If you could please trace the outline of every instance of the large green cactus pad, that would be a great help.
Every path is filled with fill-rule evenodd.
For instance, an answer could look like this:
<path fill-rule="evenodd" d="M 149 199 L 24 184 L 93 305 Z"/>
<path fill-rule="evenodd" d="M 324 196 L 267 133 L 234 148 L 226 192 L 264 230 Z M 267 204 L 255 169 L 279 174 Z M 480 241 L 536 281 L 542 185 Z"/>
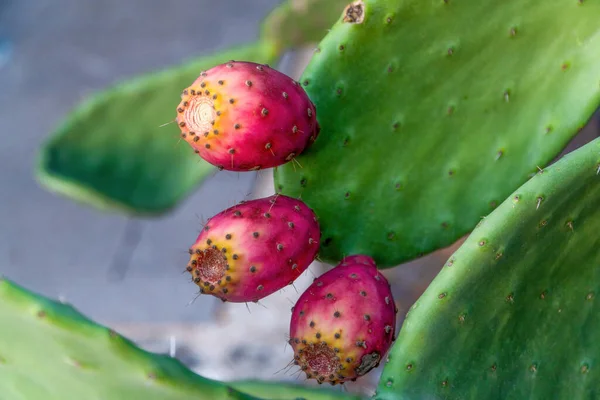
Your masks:
<path fill-rule="evenodd" d="M 74 111 L 42 148 L 37 173 L 38 180 L 51 190 L 103 209 L 114 208 L 131 213 L 144 214 L 161 213 L 170 209 L 197 187 L 199 182 L 217 170 L 197 156 L 185 142 L 178 143 L 179 130 L 174 121 L 175 109 L 182 89 L 189 85 L 203 70 L 231 59 L 248 60 L 267 63 L 274 60 L 275 55 L 272 45 L 263 42 L 241 47 L 200 59 L 157 73 L 152 73 L 101 92 L 79 106 Z"/>
<path fill-rule="evenodd" d="M 6 280 L 0 280 L 0 399 L 6 400 L 175 400 L 204 399 L 208 400 L 245 399 L 267 399 L 288 400 L 305 398 L 319 400 L 349 399 L 356 400 L 360 398 L 329 390 L 315 390 L 294 385 L 256 382 L 241 382 L 223 383 L 203 378 L 193 373 L 174 358 L 143 351 L 118 334 L 89 320 L 70 306 L 38 296 Z"/>
<path fill-rule="evenodd" d="M 347 254 L 364 253 L 373 256 L 381 267 L 392 266 L 450 244 L 473 228 L 481 216 L 488 214 L 539 167 L 545 166 L 588 120 L 600 101 L 600 0 L 510 0 L 365 0 L 362 6 L 364 21 L 340 20 L 324 38 L 301 80 L 316 107 L 322 130 L 315 144 L 294 162 L 279 168 L 276 174 L 276 187 L 284 194 L 300 197 L 317 212 L 323 232 L 321 258 L 334 264 Z"/>
<path fill-rule="evenodd" d="M 383 373 L 377 399 L 487 399 L 568 399 L 579 400 L 600 398 L 600 250 L 600 139 L 596 139 L 538 174 L 516 191 L 482 222 L 446 264 L 430 286 L 410 310 Z"/>

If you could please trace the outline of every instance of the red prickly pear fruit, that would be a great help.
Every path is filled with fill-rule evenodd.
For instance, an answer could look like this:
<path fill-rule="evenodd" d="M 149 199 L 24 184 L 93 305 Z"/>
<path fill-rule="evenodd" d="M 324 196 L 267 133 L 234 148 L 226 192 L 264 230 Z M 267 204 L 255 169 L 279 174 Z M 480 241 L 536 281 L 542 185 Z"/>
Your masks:
<path fill-rule="evenodd" d="M 319 131 L 315 107 L 302 87 L 290 77 L 268 66 L 249 62 L 230 61 L 203 72 L 181 95 L 181 101 L 177 108 L 177 120 L 182 136 L 204 160 L 222 169 L 233 171 L 248 171 L 275 167 L 290 161 L 301 153 L 317 138 Z"/>
<path fill-rule="evenodd" d="M 343 262 L 314 281 L 299 298 L 292 311 L 290 327 L 290 343 L 294 351 L 295 362 L 306 374 L 307 378 L 314 378 L 320 383 L 327 382 L 334 384 L 355 380 L 376 367 L 389 350 L 395 337 L 396 315 L 397 311 L 388 281 L 377 269 L 374 262 L 370 257 L 359 255 L 345 258 Z"/>
<path fill-rule="evenodd" d="M 257 301 L 292 283 L 305 271 L 315 258 L 319 249 L 320 233 L 318 222 L 314 212 L 300 200 L 281 195 L 275 195 L 268 197 L 244 202 L 223 211 L 209 219 L 190 250 L 190 259 L 186 270 L 192 274 L 192 279 L 200 288 L 201 293 L 216 296 L 224 301 L 239 302 Z"/>

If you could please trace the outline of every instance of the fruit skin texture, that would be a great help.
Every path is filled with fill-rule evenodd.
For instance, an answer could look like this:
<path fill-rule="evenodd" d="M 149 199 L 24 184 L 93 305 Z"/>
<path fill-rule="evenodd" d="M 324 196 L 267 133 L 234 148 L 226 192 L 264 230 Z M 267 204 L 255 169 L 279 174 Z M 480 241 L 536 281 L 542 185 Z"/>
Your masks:
<path fill-rule="evenodd" d="M 225 301 L 238 302 L 257 301 L 294 282 L 308 267 L 317 255 L 320 239 L 320 231 L 316 215 L 302 201 L 281 195 L 275 195 L 268 197 L 244 202 L 223 211 L 208 220 L 193 246 L 189 249 L 190 257 L 187 269 L 192 275 L 194 282 L 200 287 L 201 293 L 213 295 Z"/>
<path fill-rule="evenodd" d="M 307 377 L 317 379 L 319 383 L 328 382 L 335 384 L 355 380 L 377 366 L 389 349 L 395 337 L 396 315 L 397 311 L 388 281 L 377 269 L 373 260 L 363 254 L 345 258 L 343 262 L 314 281 L 300 297 L 293 309 L 290 327 L 290 343 L 295 353 L 295 362 L 306 373 Z"/>
<path fill-rule="evenodd" d="M 315 107 L 300 85 L 290 77 L 266 65 L 249 62 L 230 61 L 203 72 L 181 95 L 181 101 L 177 108 L 177 122 L 181 131 L 181 136 L 205 160 L 219 168 L 234 171 L 245 171 L 276 167 L 290 161 L 299 154 L 317 138 L 319 130 Z"/>

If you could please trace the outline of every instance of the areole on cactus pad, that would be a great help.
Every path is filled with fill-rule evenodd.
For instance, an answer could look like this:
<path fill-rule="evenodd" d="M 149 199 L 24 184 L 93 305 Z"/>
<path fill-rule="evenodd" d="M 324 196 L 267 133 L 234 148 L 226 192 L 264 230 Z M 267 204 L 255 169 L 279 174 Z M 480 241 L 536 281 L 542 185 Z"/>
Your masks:
<path fill-rule="evenodd" d="M 397 310 L 388 281 L 377 269 L 373 260 L 363 255 L 346 257 L 342 263 L 314 280 L 297 301 L 292 311 L 289 342 L 295 352 L 295 364 L 299 366 L 308 378 L 316 379 L 320 383 L 327 382 L 334 384 L 355 380 L 377 367 L 389 349 L 395 337 L 396 314 Z"/>
<path fill-rule="evenodd" d="M 202 72 L 190 87 L 183 90 L 181 101 L 177 108 L 177 121 L 181 130 L 181 136 L 205 160 L 222 169 L 237 171 L 248 171 L 275 167 L 291 161 L 317 138 L 319 130 L 314 106 L 300 85 L 290 77 L 268 66 L 245 61 L 231 61 Z"/>
<path fill-rule="evenodd" d="M 552 160 L 586 122 L 600 102 L 600 1 L 567 0 L 435 0 L 355 0 L 320 44 L 300 81 L 316 107 L 322 134 L 298 159 L 302 169 L 288 164 L 276 169 L 276 188 L 280 193 L 301 198 L 319 215 L 323 238 L 320 258 L 334 264 L 350 253 L 372 255 L 379 267 L 390 267 L 450 244 L 473 229 L 479 219 L 491 211 L 532 174 Z"/>
<path fill-rule="evenodd" d="M 199 286 L 201 293 L 215 296 L 225 301 L 238 302 L 257 301 L 292 283 L 305 271 L 315 258 L 319 249 L 320 233 L 316 215 L 302 201 L 281 195 L 274 195 L 269 197 L 242 202 L 219 213 L 208 220 L 192 247 L 189 250 L 191 256 L 186 270 L 191 273 L 193 281 Z"/>
<path fill-rule="evenodd" d="M 510 196 L 475 229 L 461 247 L 451 257 L 420 299 L 411 307 L 383 372 L 376 398 L 380 400 L 419 399 L 480 399 L 493 400 L 516 399 L 595 399 L 600 397 L 600 301 L 600 207 L 600 139 L 596 139 L 540 172 Z"/>

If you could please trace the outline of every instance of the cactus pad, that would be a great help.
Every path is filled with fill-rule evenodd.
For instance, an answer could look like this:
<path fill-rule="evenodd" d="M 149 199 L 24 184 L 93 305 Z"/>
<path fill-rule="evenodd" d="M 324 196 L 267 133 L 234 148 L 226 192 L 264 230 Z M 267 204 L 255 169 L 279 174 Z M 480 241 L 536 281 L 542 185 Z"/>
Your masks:
<path fill-rule="evenodd" d="M 372 256 L 380 267 L 393 266 L 450 244 L 469 231 L 536 170 L 548 164 L 587 121 L 600 101 L 600 0 L 559 0 L 553 1 L 515 0 L 511 2 L 490 0 L 358 0 L 324 38 L 300 80 L 316 107 L 322 135 L 298 160 L 302 166 L 287 164 L 276 171 L 276 188 L 283 194 L 301 198 L 318 214 L 323 233 L 321 259 L 335 264 L 346 254 L 366 254 Z"/>
<path fill-rule="evenodd" d="M 317 390 L 286 384 L 251 382 L 240 382 L 224 383 L 203 378 L 190 371 L 176 359 L 143 351 L 115 332 L 89 320 L 69 305 L 61 304 L 31 293 L 9 281 L 0 279 L 0 377 L 0 399 L 21 400 L 54 400 L 77 399 L 101 400 L 108 399 L 147 400 L 232 399 L 276 399 L 281 400 L 305 398 L 320 400 L 347 399 L 354 400 L 359 398 L 328 390 Z M 253 395 L 245 394 L 246 390 Z"/>
<path fill-rule="evenodd" d="M 600 318 L 600 236 L 600 139 L 597 139 L 539 173 L 510 196 L 476 228 L 458 251 L 454 253 L 430 286 L 410 310 L 384 370 L 376 398 L 381 400 L 398 399 L 591 399 L 600 397 Z"/>
<path fill-rule="evenodd" d="M 181 66 L 150 74 L 102 92 L 78 106 L 42 149 L 37 175 L 40 182 L 51 190 L 101 208 L 115 208 L 134 213 L 161 213 L 172 207 L 197 187 L 198 183 L 217 170 L 197 156 L 186 143 L 178 143 L 179 133 L 177 125 L 173 123 L 160 127 L 174 120 L 172 107 L 177 103 L 182 89 L 195 79 L 200 71 L 231 59 L 252 60 L 265 63 L 272 62 L 275 56 L 271 45 L 259 43 L 235 49 L 191 62 Z"/>
<path fill-rule="evenodd" d="M 292 48 L 297 48 L 312 43 L 317 43 L 324 37 L 331 26 L 340 16 L 349 0 L 287 0 L 272 11 L 262 24 L 261 37 L 274 43 L 277 48 L 282 50 Z"/>
<path fill-rule="evenodd" d="M 275 384 L 258 381 L 238 381 L 236 382 L 228 382 L 227 384 L 238 390 L 251 395 L 266 399 L 281 400 L 360 400 L 365 398 L 359 395 L 353 395 L 341 390 L 335 391 L 320 387 L 316 389 L 306 387 L 296 384 Z"/>

